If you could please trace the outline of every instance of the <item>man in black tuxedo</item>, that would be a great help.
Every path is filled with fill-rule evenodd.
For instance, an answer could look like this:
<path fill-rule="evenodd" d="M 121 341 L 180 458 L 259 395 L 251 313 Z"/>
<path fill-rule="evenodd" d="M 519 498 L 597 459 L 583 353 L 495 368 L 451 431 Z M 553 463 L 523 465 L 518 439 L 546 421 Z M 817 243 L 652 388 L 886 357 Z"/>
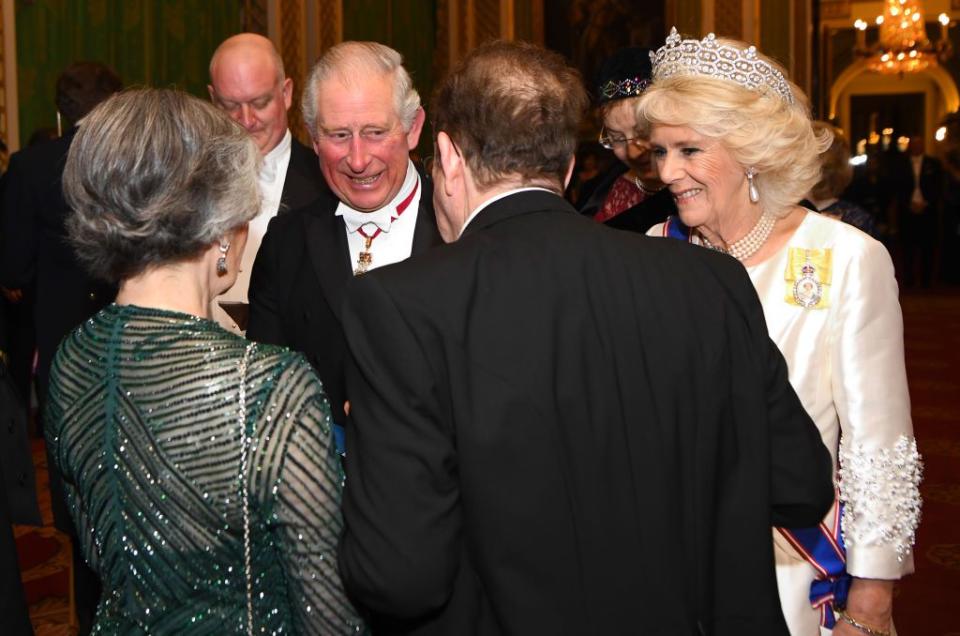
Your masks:
<path fill-rule="evenodd" d="M 431 184 L 411 163 L 408 152 L 417 146 L 424 119 L 420 99 L 398 53 L 384 45 L 367 42 L 344 42 L 328 50 L 312 68 L 301 104 L 326 183 L 332 192 L 301 209 L 272 219 L 253 269 L 250 287 L 250 320 L 247 335 L 253 340 L 286 346 L 304 353 L 323 381 L 337 425 L 345 421 L 343 367 L 346 352 L 341 323 L 341 306 L 344 290 L 354 274 L 404 259 L 440 243 L 431 204 Z"/>
<path fill-rule="evenodd" d="M 248 290 L 251 270 L 269 221 L 278 214 L 307 205 L 317 199 L 326 188 L 319 170 L 315 153 L 294 138 L 289 130 L 287 113 L 292 103 L 293 83 L 285 74 L 282 59 L 270 40 L 258 34 L 244 33 L 227 38 L 214 52 L 209 67 L 211 84 L 207 86 L 212 102 L 251 133 L 264 158 L 260 173 L 260 185 L 263 198 L 260 214 L 251 222 L 237 280 L 233 287 L 217 299 L 211 308 L 211 314 L 223 327 L 241 334 L 245 326 L 243 309 L 248 301 Z M 242 308 L 229 314 L 223 309 L 224 305 Z"/>
<path fill-rule="evenodd" d="M 347 429 L 345 528 L 338 557 L 346 589 L 378 634 L 624 634 L 787 634 L 775 587 L 771 526 L 816 524 L 833 501 L 830 455 L 791 388 L 783 358 L 768 337 L 760 304 L 741 265 L 718 253 L 606 228 L 580 215 L 560 197 L 572 170 L 578 124 L 587 101 L 577 73 L 558 55 L 528 44 L 498 42 L 477 48 L 442 85 L 432 106 L 435 139 L 434 202 L 445 246 L 354 280 L 344 303 L 344 327 L 354 363 L 347 367 L 352 423 Z"/>
<path fill-rule="evenodd" d="M 929 288 L 933 274 L 933 261 L 938 232 L 938 222 L 945 184 L 945 173 L 940 160 L 925 154 L 925 142 L 921 135 L 911 137 L 907 153 L 895 153 L 892 165 L 891 183 L 894 188 L 894 201 L 899 229 L 902 254 L 901 273 L 904 285 L 908 287 L 913 285 L 915 268 L 918 260 L 922 285 Z"/>
<path fill-rule="evenodd" d="M 38 359 L 36 389 L 42 412 L 47 390 L 52 359 L 61 340 L 68 332 L 114 299 L 116 288 L 91 278 L 79 263 L 66 239 L 65 225 L 70 211 L 62 195 L 62 175 L 67 153 L 77 130 L 75 125 L 57 139 L 26 148 L 12 156 L 6 177 L 0 221 L 1 248 L 0 253 L 0 286 L 15 289 L 33 288 L 35 296 L 34 310 Z M 76 124 L 99 103 L 122 88 L 122 82 L 109 68 L 97 62 L 78 62 L 67 67 L 57 79 L 56 102 L 59 113 L 69 122 Z M 84 564 L 76 543 L 76 534 L 65 503 L 61 477 L 51 469 L 50 481 L 51 501 L 55 526 L 74 540 L 74 587 L 80 634 L 89 633 L 100 592 L 100 586 L 95 574 Z"/>

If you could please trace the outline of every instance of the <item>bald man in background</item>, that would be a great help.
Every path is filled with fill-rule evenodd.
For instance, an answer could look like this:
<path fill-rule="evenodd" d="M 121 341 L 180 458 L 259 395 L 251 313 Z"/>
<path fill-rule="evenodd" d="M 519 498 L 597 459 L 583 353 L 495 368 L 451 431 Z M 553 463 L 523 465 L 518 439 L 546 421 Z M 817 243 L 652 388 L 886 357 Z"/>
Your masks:
<path fill-rule="evenodd" d="M 214 301 L 211 314 L 223 327 L 242 335 L 244 330 L 250 271 L 270 219 L 278 214 L 310 204 L 326 189 L 315 152 L 293 138 L 288 127 L 287 113 L 292 103 L 293 81 L 285 76 L 282 59 L 270 40 L 257 34 L 243 33 L 228 38 L 215 51 L 210 61 L 208 90 L 213 103 L 250 132 L 264 158 L 259 180 L 263 197 L 261 213 L 250 222 L 248 239 L 241 262 L 241 270 L 234 286 Z M 231 307 L 231 315 L 224 310 L 223 306 Z"/>

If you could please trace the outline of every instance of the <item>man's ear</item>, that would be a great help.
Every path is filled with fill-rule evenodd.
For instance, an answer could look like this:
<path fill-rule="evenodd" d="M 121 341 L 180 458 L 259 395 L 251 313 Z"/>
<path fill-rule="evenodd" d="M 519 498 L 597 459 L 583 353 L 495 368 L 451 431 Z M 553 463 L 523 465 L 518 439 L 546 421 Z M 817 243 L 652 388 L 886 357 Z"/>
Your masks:
<path fill-rule="evenodd" d="M 215 92 L 213 87 L 212 84 L 208 84 L 207 87 L 211 102 L 215 105 L 217 105 L 217 101 Z"/>
<path fill-rule="evenodd" d="M 292 104 L 293 88 L 293 83 L 292 79 L 288 77 L 284 79 L 282 87 L 283 96 L 284 100 L 285 110 L 289 110 Z"/>
<path fill-rule="evenodd" d="M 453 194 L 455 183 L 463 177 L 464 162 L 459 150 L 445 132 L 441 131 L 437 133 L 436 145 L 438 154 L 434 159 L 435 167 L 439 168 L 443 176 L 443 186 L 445 194 L 449 196 Z"/>
<path fill-rule="evenodd" d="M 570 158 L 567 169 L 566 174 L 563 181 L 563 190 L 565 191 L 571 181 L 576 161 L 576 157 L 575 155 Z"/>
<path fill-rule="evenodd" d="M 416 112 L 414 120 L 409 131 L 406 132 L 408 150 L 412 150 L 417 147 L 425 120 L 425 112 L 423 108 L 419 107 Z"/>

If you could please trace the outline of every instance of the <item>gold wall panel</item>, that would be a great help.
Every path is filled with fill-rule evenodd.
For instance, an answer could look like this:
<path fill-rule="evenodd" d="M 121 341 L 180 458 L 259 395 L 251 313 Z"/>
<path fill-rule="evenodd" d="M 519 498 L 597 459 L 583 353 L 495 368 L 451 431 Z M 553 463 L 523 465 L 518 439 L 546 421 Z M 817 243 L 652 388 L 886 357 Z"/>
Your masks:
<path fill-rule="evenodd" d="M 294 136 L 305 142 L 309 139 L 304 126 L 299 104 L 306 73 L 305 50 L 305 35 L 303 31 L 305 8 L 302 0 L 280 0 L 278 5 L 279 13 L 278 18 L 280 46 L 280 53 L 284 63 L 286 76 L 292 79 L 294 87 L 293 104 L 288 112 L 289 127 Z"/>
<path fill-rule="evenodd" d="M 494 39 L 499 39 L 501 35 L 501 0 L 472 0 L 474 10 L 472 23 L 473 29 L 472 45 L 475 46 Z"/>
<path fill-rule="evenodd" d="M 6 89 L 7 78 L 5 71 L 5 56 L 3 44 L 5 40 L 6 28 L 4 13 L 0 9 L 0 140 L 2 140 L 2 146 L 0 146 L 0 172 L 5 171 L 8 164 L 11 145 L 10 144 L 10 134 L 8 118 L 8 97 Z M 12 0 L 2 0 L 8 2 Z M 16 105 L 10 105 L 12 108 Z"/>
<path fill-rule="evenodd" d="M 243 28 L 244 32 L 257 33 L 268 37 L 268 10 L 266 0 L 244 0 L 243 15 Z"/>
<path fill-rule="evenodd" d="M 716 35 L 730 37 L 736 39 L 743 39 L 743 0 L 716 0 L 714 8 L 714 31 Z"/>
<path fill-rule="evenodd" d="M 716 0 L 713 11 L 714 26 L 713 27 L 714 33 L 739 40 L 743 40 L 743 0 Z"/>
<path fill-rule="evenodd" d="M 838 19 L 846 19 L 851 17 L 852 3 L 850 0 L 820 0 L 820 16 L 821 20 Z"/>
<path fill-rule="evenodd" d="M 682 35 L 701 37 L 706 34 L 702 33 L 702 15 L 703 9 L 701 0 L 675 0 L 667 3 L 666 10 L 667 32 L 674 25 Z M 714 0 L 703 0 L 711 3 Z"/>
<path fill-rule="evenodd" d="M 340 0 L 317 0 L 317 34 L 308 34 L 307 39 L 314 37 L 319 39 L 317 53 L 315 57 L 341 40 L 342 5 Z M 311 66 L 314 60 L 310 59 L 307 67 Z"/>

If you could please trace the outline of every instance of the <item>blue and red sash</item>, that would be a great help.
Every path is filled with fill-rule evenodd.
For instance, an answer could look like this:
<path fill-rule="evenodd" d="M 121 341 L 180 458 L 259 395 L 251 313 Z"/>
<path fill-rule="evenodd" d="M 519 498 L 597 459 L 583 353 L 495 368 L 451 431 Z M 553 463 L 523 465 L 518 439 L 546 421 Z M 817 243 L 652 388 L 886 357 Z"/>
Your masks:
<path fill-rule="evenodd" d="M 817 572 L 816 577 L 811 585 L 810 598 L 811 605 L 820 611 L 820 626 L 833 629 L 835 622 L 834 610 L 845 607 L 851 579 L 845 568 L 846 564 L 846 554 L 840 525 L 842 514 L 842 506 L 835 502 L 834 507 L 834 520 L 829 528 L 823 521 L 816 527 L 787 529 L 778 527 L 777 530 Z"/>
<path fill-rule="evenodd" d="M 670 215 L 663 224 L 662 232 L 662 236 L 682 240 L 688 242 L 692 242 L 693 233 L 693 229 L 688 227 L 683 224 L 678 215 Z"/>

